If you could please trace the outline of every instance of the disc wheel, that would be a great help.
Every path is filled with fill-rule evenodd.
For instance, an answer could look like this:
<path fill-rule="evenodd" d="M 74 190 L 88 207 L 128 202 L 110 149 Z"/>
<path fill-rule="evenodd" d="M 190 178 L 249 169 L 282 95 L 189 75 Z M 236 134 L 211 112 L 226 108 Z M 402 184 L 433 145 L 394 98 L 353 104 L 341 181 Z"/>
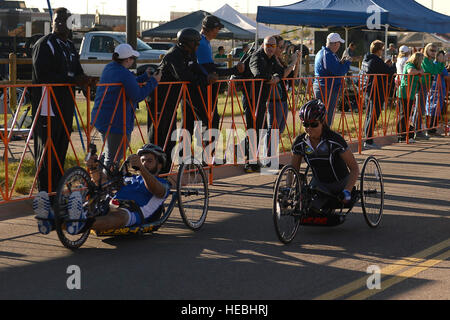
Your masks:
<path fill-rule="evenodd" d="M 301 214 L 301 199 L 302 185 L 305 181 L 302 181 L 298 172 L 292 165 L 285 165 L 278 175 L 275 185 L 273 199 L 273 207 L 272 214 L 276 233 L 280 241 L 285 244 L 290 243 L 295 237 L 299 226 Z"/>
<path fill-rule="evenodd" d="M 368 225 L 373 228 L 377 227 L 381 223 L 384 204 L 384 186 L 381 168 L 377 159 L 370 155 L 364 162 L 361 173 L 360 185 L 361 201 L 361 205 L 364 217 Z"/>
<path fill-rule="evenodd" d="M 89 192 L 92 188 L 90 176 L 86 170 L 80 167 L 72 167 L 65 172 L 58 185 L 56 193 L 55 216 L 55 223 L 58 236 L 63 245 L 71 250 L 79 248 L 88 238 L 90 231 L 89 229 L 83 233 L 75 235 L 69 234 L 66 229 L 66 222 L 68 218 L 68 214 L 67 207 L 70 194 L 75 191 L 79 191 L 81 193 L 84 205 L 87 205 L 87 201 L 89 198 Z"/>
<path fill-rule="evenodd" d="M 195 231 L 200 229 L 205 222 L 208 210 L 209 200 L 209 195 L 207 178 L 202 166 L 196 163 L 184 163 L 180 165 L 177 178 L 177 187 L 178 205 L 181 217 L 187 227 Z"/>

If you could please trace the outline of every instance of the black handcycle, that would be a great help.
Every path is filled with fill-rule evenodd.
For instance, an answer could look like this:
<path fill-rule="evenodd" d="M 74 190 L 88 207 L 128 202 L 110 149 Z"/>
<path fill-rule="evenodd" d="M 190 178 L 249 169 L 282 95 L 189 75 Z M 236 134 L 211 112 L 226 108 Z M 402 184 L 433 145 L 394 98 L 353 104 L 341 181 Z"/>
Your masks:
<path fill-rule="evenodd" d="M 116 164 L 109 167 L 105 166 L 100 158 L 98 163 L 107 177 L 106 181 L 101 181 L 98 185 L 93 182 L 89 174 L 84 168 L 77 166 L 68 169 L 61 179 L 56 190 L 55 225 L 58 236 L 63 245 L 70 249 L 76 249 L 82 246 L 92 232 L 89 228 L 76 235 L 72 235 L 65 230 L 67 223 L 82 220 L 70 220 L 68 213 L 68 199 L 72 192 L 78 191 L 82 194 L 83 207 L 87 212 L 87 219 L 82 222 L 86 222 L 91 218 L 107 214 L 110 202 L 114 195 L 124 184 L 127 177 L 131 176 L 128 161 L 124 161 L 120 166 Z M 186 226 L 195 231 L 199 230 L 205 222 L 208 210 L 209 201 L 208 180 L 202 166 L 193 159 L 178 165 L 178 171 L 175 181 L 169 182 L 171 186 L 169 195 L 165 202 L 152 216 L 150 220 L 141 219 L 142 223 L 137 225 L 115 229 L 95 232 L 97 236 L 112 236 L 134 234 L 140 235 L 157 231 L 167 220 L 177 203 L 182 220 Z M 135 210 L 141 210 L 133 201 L 120 201 L 120 205 L 127 206 Z"/>
<path fill-rule="evenodd" d="M 355 186 L 351 192 L 351 201 L 344 203 L 341 198 L 311 185 L 312 172 L 308 165 L 303 174 L 291 165 L 284 166 L 279 173 L 274 186 L 273 203 L 273 220 L 277 236 L 282 243 L 289 244 L 295 237 L 300 225 L 309 226 L 337 226 L 344 222 L 356 203 L 360 200 L 363 214 L 366 222 L 372 228 L 376 228 L 381 222 L 384 204 L 384 186 L 381 168 L 377 159 L 370 155 L 363 164 L 360 176 L 359 186 Z M 316 197 L 325 197 L 326 201 L 321 209 L 313 208 L 312 203 Z"/>

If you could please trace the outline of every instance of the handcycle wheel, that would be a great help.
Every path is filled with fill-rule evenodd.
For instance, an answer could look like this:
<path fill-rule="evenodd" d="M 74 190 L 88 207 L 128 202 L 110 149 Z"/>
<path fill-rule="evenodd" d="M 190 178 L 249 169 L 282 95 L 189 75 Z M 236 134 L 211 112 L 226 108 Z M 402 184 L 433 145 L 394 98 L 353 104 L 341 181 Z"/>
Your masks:
<path fill-rule="evenodd" d="M 208 210 L 209 198 L 208 183 L 205 172 L 202 167 L 202 166 L 196 163 L 182 163 L 179 168 L 177 179 L 177 193 L 179 210 L 183 221 L 187 227 L 195 231 L 200 229 L 205 222 Z"/>
<path fill-rule="evenodd" d="M 89 197 L 89 194 L 93 187 L 89 173 L 85 169 L 76 166 L 67 170 L 59 182 L 56 193 L 55 218 L 55 224 L 57 233 L 60 240 L 64 246 L 70 249 L 76 249 L 83 245 L 89 236 L 90 230 L 87 230 L 81 234 L 73 235 L 69 234 L 66 229 L 66 221 L 68 218 L 68 214 L 67 207 L 70 194 L 75 191 L 79 191 L 82 195 L 83 203 L 85 203 Z"/>
<path fill-rule="evenodd" d="M 297 170 L 291 165 L 286 165 L 281 170 L 276 180 L 275 185 L 273 199 L 273 208 L 272 213 L 276 234 L 281 242 L 287 244 L 291 242 L 295 237 L 300 223 L 301 211 L 301 199 L 302 187 L 304 183 Z"/>
<path fill-rule="evenodd" d="M 364 162 L 361 172 L 360 185 L 361 205 L 365 220 L 370 227 L 374 228 L 378 226 L 382 218 L 384 203 L 384 186 L 381 168 L 377 159 L 370 155 Z"/>

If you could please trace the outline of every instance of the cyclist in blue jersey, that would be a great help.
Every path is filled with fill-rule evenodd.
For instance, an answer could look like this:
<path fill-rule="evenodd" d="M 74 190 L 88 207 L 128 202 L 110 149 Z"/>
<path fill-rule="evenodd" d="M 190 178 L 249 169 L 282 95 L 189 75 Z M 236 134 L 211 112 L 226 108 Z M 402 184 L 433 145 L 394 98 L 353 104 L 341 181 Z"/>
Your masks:
<path fill-rule="evenodd" d="M 125 183 L 115 195 L 109 207 L 109 211 L 105 215 L 94 218 L 86 218 L 86 212 L 83 208 L 83 201 L 80 192 L 76 191 L 69 196 L 68 209 L 69 220 L 81 220 L 67 223 L 67 231 L 71 234 L 83 233 L 88 227 L 96 231 L 101 231 L 136 225 L 155 220 L 157 213 L 169 194 L 170 185 L 168 181 L 156 176 L 165 165 L 166 155 L 160 147 L 152 144 L 145 144 L 137 153 L 128 157 L 129 165 L 138 169 L 140 174 L 125 178 Z M 38 228 L 41 233 L 48 234 L 54 227 L 54 214 L 48 199 L 48 195 L 41 192 L 33 200 L 33 208 L 38 218 Z M 107 178 L 95 160 L 97 156 L 93 155 L 86 163 L 91 172 L 91 178 L 96 183 Z M 138 208 L 128 207 L 120 205 L 120 200 L 133 200 Z"/>
<path fill-rule="evenodd" d="M 326 109 L 324 104 L 320 100 L 316 99 L 306 103 L 300 110 L 299 115 L 306 132 L 298 136 L 295 140 L 292 149 L 293 157 L 291 163 L 298 171 L 304 158 L 312 171 L 313 177 L 311 181 L 311 187 L 339 196 L 346 202 L 351 201 L 351 192 L 359 176 L 359 167 L 352 153 L 343 137 L 329 128 L 326 121 Z M 318 210 L 322 209 L 327 199 L 324 198 L 314 199 L 312 206 Z"/>

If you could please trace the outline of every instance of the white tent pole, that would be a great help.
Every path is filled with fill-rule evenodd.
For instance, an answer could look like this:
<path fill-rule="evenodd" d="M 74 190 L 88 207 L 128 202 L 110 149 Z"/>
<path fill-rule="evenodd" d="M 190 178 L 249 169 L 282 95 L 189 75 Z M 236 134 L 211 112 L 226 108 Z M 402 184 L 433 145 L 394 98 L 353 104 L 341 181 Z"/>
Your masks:
<path fill-rule="evenodd" d="M 255 40 L 255 48 L 258 49 L 258 34 L 259 24 L 257 21 L 256 25 Z"/>
<path fill-rule="evenodd" d="M 348 29 L 349 28 L 345 27 L 345 49 L 349 48 L 348 47 Z"/>
<path fill-rule="evenodd" d="M 301 78 L 302 74 L 302 65 L 303 49 L 304 35 L 303 30 L 304 26 L 302 26 L 301 29 L 301 45 L 300 52 L 301 50 L 300 59 L 300 66 L 299 75 Z"/>
<path fill-rule="evenodd" d="M 384 54 L 385 59 L 387 58 L 388 42 L 388 29 L 389 25 L 387 23 L 385 26 L 385 56 Z"/>

